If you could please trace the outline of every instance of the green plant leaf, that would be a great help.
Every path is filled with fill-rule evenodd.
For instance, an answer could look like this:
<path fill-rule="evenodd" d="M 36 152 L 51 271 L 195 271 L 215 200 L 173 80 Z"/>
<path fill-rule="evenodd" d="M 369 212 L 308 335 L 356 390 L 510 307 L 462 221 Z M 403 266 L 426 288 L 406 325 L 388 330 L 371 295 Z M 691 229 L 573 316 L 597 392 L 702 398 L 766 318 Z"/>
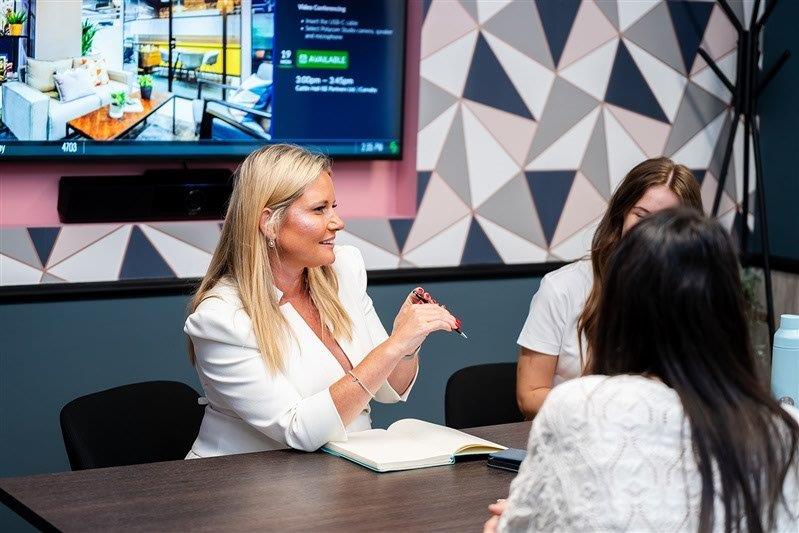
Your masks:
<path fill-rule="evenodd" d="M 6 14 L 6 22 L 9 24 L 23 24 L 27 19 L 27 13 L 23 11 L 13 11 L 9 10 Z"/>
<path fill-rule="evenodd" d="M 111 100 L 113 105 L 118 106 L 124 106 L 127 98 L 127 95 L 125 91 L 120 91 L 111 93 Z"/>
<path fill-rule="evenodd" d="M 86 56 L 91 51 L 93 44 L 93 40 L 98 30 L 99 29 L 86 19 L 84 19 L 81 26 L 82 33 L 81 36 L 81 55 Z"/>

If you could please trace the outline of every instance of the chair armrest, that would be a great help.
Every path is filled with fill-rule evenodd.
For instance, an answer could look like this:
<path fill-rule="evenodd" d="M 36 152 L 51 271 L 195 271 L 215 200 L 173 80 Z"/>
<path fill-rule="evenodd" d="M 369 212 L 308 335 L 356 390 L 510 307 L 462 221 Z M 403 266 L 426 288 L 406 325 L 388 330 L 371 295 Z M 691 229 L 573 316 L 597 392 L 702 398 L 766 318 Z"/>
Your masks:
<path fill-rule="evenodd" d="M 50 98 L 41 92 L 21 82 L 12 81 L 2 85 L 3 96 L 2 121 L 19 140 L 47 140 L 47 133 L 49 106 Z"/>
<path fill-rule="evenodd" d="M 237 90 L 241 89 L 241 87 L 228 84 L 224 84 L 207 80 L 200 80 L 198 83 L 198 89 L 197 98 L 200 99 L 202 98 L 202 90 L 204 85 L 208 85 L 225 89 Z"/>
<path fill-rule="evenodd" d="M 272 118 L 271 112 L 263 111 L 254 109 L 243 105 L 214 98 L 209 99 L 205 100 L 207 107 L 207 103 L 214 103 L 230 108 L 245 112 L 246 113 L 255 115 L 264 118 Z"/>
<path fill-rule="evenodd" d="M 3 85 L 4 89 L 16 94 L 25 101 L 33 104 L 37 102 L 45 102 L 49 101 L 50 97 L 38 90 L 24 83 L 17 81 L 11 81 Z"/>
<path fill-rule="evenodd" d="M 108 69 L 107 72 L 110 79 L 120 82 L 124 83 L 130 87 L 136 86 L 136 74 L 131 72 L 126 71 L 122 71 L 112 70 Z"/>
<path fill-rule="evenodd" d="M 209 109 L 207 105 L 211 100 L 204 102 L 202 117 L 200 127 L 200 139 L 211 139 L 212 123 L 213 119 L 220 120 L 237 129 L 244 133 L 256 138 L 264 138 L 262 134 L 237 121 L 232 117 L 220 113 L 212 108 Z M 213 101 L 218 104 L 220 103 L 224 105 L 229 103 L 218 100 Z M 263 116 L 268 114 L 262 112 L 257 112 L 257 114 Z M 270 112 L 266 118 L 272 118 Z M 245 106 L 235 106 L 241 108 Z"/>

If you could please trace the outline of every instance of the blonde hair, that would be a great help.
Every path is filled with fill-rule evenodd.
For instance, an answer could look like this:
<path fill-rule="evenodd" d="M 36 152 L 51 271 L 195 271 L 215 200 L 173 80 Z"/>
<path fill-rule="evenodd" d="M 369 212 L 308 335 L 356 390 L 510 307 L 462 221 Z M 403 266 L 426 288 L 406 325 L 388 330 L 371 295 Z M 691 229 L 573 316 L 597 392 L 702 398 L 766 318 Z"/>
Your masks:
<path fill-rule="evenodd" d="M 265 207 L 273 211 L 268 222 L 277 235 L 287 209 L 322 172 L 331 172 L 331 165 L 328 158 L 293 145 L 277 144 L 260 148 L 249 155 L 235 172 L 233 189 L 219 241 L 212 258 L 208 270 L 190 304 L 190 312 L 194 312 L 203 300 L 213 296 L 210 292 L 223 278 L 237 288 L 243 310 L 249 315 L 259 350 L 268 369 L 273 375 L 284 370 L 287 339 L 294 338 L 286 320 L 279 308 L 279 299 L 275 291 L 272 264 L 266 240 L 260 229 L 260 218 Z M 338 281 L 331 265 L 305 269 L 305 283 L 323 324 L 336 339 L 351 339 L 352 322 L 338 297 Z M 189 355 L 193 365 L 196 360 L 194 347 L 189 338 Z"/>

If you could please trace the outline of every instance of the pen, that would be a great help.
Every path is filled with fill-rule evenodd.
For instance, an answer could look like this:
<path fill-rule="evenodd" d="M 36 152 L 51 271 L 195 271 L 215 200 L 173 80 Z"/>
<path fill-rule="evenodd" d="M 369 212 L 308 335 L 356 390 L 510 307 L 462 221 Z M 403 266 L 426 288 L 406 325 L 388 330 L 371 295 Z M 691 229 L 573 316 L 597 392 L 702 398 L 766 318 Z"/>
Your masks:
<path fill-rule="evenodd" d="M 425 291 L 421 288 L 418 288 L 413 291 L 414 296 L 422 303 L 429 303 L 438 305 L 442 305 L 432 297 L 429 293 Z M 468 337 L 461 328 L 461 321 L 456 316 L 457 326 L 453 331 L 461 335 L 463 338 L 468 339 Z"/>

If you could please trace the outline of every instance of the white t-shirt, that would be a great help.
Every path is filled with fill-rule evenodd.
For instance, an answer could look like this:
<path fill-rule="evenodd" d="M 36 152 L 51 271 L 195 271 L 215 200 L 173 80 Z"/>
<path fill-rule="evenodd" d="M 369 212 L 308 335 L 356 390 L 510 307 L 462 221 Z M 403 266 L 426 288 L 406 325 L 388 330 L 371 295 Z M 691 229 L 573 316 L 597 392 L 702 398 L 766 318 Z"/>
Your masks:
<path fill-rule="evenodd" d="M 532 299 L 528 316 L 517 341 L 520 346 L 537 352 L 559 357 L 553 382 L 553 386 L 581 375 L 582 369 L 580 350 L 577 335 L 577 323 L 593 284 L 593 272 L 590 260 L 580 260 L 565 266 L 544 276 L 538 290 Z M 582 346 L 586 346 L 585 338 Z"/>

